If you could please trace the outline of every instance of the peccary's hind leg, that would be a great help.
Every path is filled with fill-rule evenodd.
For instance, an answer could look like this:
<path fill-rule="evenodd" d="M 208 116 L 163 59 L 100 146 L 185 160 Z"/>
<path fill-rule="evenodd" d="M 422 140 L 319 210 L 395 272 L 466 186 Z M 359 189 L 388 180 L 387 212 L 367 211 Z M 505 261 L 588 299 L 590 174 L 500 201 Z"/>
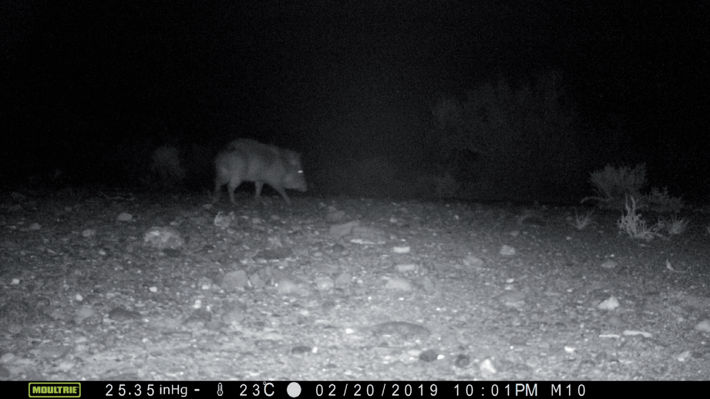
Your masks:
<path fill-rule="evenodd" d="M 222 188 L 223 183 L 220 182 L 218 178 L 216 178 L 215 181 L 215 185 L 213 194 L 212 203 L 216 203 L 219 201 L 221 186 Z"/>
<path fill-rule="evenodd" d="M 235 196 L 234 198 L 234 193 L 238 186 L 241 184 L 241 180 L 237 179 L 233 179 L 231 180 L 230 180 L 227 187 L 230 200 L 231 203 L 236 205 Z"/>
<path fill-rule="evenodd" d="M 264 182 L 257 182 L 259 181 L 255 182 L 255 199 L 258 200 L 260 199 L 261 194 Z"/>

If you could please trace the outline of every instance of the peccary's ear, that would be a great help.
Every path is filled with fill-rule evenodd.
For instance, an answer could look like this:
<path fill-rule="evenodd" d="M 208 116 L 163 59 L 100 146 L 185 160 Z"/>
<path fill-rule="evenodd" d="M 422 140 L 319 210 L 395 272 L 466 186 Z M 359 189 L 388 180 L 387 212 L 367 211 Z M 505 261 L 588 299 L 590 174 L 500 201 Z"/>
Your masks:
<path fill-rule="evenodd" d="M 300 164 L 300 159 L 301 157 L 299 153 L 292 151 L 288 151 L 287 154 L 287 162 L 292 165 L 297 166 L 301 165 Z"/>

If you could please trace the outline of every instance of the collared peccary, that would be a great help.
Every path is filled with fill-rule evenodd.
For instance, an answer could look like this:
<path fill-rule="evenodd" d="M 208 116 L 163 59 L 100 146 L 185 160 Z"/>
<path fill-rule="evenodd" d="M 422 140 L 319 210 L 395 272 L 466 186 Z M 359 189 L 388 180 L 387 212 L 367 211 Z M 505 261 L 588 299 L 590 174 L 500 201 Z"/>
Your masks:
<path fill-rule="evenodd" d="M 215 179 L 214 202 L 218 201 L 222 185 L 226 185 L 231 203 L 235 203 L 234 192 L 243 181 L 255 182 L 255 197 L 259 199 L 264 182 L 270 185 L 283 197 L 287 204 L 291 203 L 284 189 L 292 189 L 305 192 L 307 188 L 299 153 L 274 146 L 263 144 L 251 139 L 236 139 L 228 144 L 224 150 L 218 154 L 215 160 L 216 175 Z"/>

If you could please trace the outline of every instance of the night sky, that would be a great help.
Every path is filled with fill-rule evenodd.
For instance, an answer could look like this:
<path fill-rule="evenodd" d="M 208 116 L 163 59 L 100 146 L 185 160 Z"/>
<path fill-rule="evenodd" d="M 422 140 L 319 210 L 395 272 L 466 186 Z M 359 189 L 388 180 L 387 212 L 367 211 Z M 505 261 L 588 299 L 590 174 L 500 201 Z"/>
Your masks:
<path fill-rule="evenodd" d="M 432 106 L 442 97 L 461 99 L 484 83 L 505 81 L 515 88 L 530 86 L 539 77 L 554 72 L 564 83 L 564 105 L 573 110 L 583 143 L 592 143 L 584 161 L 590 168 L 646 162 L 650 181 L 690 198 L 707 199 L 710 184 L 709 91 L 710 8 L 705 2 L 601 1 L 335 1 L 249 2 L 241 1 L 22 1 L 6 1 L 1 5 L 3 134 L 1 179 L 14 182 L 59 168 L 77 184 L 102 180 L 104 184 L 135 179 L 157 145 L 174 145 L 183 151 L 198 187 L 210 187 L 211 159 L 220 146 L 237 137 L 249 137 L 301 151 L 313 177 L 339 167 L 338 159 L 353 163 L 374 158 L 400 160 L 422 152 L 422 134 L 432 129 Z M 605 141 L 616 143 L 617 147 L 604 149 Z M 622 139 L 605 140 L 614 133 Z"/>

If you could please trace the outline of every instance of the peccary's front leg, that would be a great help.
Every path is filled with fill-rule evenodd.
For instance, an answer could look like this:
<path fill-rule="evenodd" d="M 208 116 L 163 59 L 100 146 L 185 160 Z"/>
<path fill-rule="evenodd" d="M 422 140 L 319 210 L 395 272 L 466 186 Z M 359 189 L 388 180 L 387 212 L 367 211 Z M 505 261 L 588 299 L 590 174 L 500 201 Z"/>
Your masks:
<path fill-rule="evenodd" d="M 274 187 L 272 186 L 282 197 L 288 205 L 291 205 L 291 202 L 289 198 L 286 193 L 285 189 L 284 189 L 280 187 Z"/>

